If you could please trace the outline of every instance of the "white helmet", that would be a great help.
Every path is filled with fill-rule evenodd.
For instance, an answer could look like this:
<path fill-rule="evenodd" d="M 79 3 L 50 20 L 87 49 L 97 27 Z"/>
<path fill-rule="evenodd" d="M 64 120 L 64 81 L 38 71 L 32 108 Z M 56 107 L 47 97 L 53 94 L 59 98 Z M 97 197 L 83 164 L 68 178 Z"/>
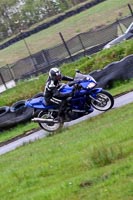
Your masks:
<path fill-rule="evenodd" d="M 56 80 L 60 81 L 61 79 L 61 73 L 59 69 L 57 68 L 51 68 L 49 72 L 49 77 L 53 80 L 55 81 Z"/>

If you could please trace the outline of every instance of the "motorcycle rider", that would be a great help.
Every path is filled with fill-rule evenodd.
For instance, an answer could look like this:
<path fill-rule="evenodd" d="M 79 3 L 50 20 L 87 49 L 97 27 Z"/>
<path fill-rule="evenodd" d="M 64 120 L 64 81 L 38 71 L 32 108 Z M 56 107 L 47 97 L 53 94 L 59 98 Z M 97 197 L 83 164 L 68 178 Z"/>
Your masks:
<path fill-rule="evenodd" d="M 68 81 L 73 81 L 73 78 L 71 77 L 66 76 L 62 75 L 59 69 L 55 67 L 53 68 L 51 68 L 49 72 L 49 76 L 46 83 L 44 91 L 45 102 L 46 100 L 47 105 L 57 105 L 59 107 L 59 111 L 57 119 L 58 118 L 63 117 L 66 110 L 66 100 L 68 97 L 72 97 L 73 93 L 74 92 L 72 92 L 65 94 L 60 93 L 60 91 L 59 90 L 62 85 L 61 82 L 61 80 Z"/>

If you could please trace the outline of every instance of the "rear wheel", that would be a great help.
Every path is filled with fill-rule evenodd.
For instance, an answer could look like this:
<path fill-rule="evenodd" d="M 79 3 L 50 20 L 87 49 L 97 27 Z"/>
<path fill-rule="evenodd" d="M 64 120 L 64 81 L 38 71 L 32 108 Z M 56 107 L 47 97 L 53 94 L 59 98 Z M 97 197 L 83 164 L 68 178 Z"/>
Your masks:
<path fill-rule="evenodd" d="M 94 98 L 96 99 L 91 99 L 91 105 L 96 109 L 102 111 L 106 111 L 112 108 L 114 104 L 114 99 L 112 95 L 106 91 L 104 90 L 100 91 L 102 92 L 97 93 L 96 97 Z"/>
<path fill-rule="evenodd" d="M 47 119 L 53 119 L 53 122 L 46 122 L 48 123 L 44 122 L 38 122 L 39 126 L 43 129 L 49 132 L 53 132 L 59 130 L 61 127 L 62 129 L 63 123 L 64 122 L 56 121 L 54 123 L 54 119 L 55 117 L 51 114 L 53 113 L 49 113 L 47 112 L 41 111 L 38 116 L 38 118 Z"/>

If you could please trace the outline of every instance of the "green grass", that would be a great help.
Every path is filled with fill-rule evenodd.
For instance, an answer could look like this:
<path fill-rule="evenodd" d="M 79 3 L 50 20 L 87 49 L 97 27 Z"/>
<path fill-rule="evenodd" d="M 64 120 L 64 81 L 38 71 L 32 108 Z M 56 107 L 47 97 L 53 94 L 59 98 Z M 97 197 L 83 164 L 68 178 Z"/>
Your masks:
<path fill-rule="evenodd" d="M 10 105 L 20 100 L 30 98 L 36 94 L 40 92 L 43 92 L 45 83 L 47 78 L 47 74 L 39 76 L 37 79 L 32 78 L 34 79 L 32 79 L 24 81 L 20 81 L 17 85 L 16 87 L 9 89 L 2 93 L 2 95 L 0 97 L 0 106 L 6 105 Z"/>
<path fill-rule="evenodd" d="M 133 83 L 133 79 L 132 79 L 128 81 L 126 80 L 122 82 L 117 81 L 115 84 L 115 88 L 114 86 L 113 88 L 109 90 L 113 96 L 114 96 L 124 93 L 128 92 L 133 91 L 133 86 L 132 88 Z"/>
<path fill-rule="evenodd" d="M 59 36 L 59 32 L 61 32 L 66 40 L 67 40 L 82 32 L 85 32 L 100 26 L 106 25 L 115 22 L 117 17 L 118 18 L 130 15 L 130 12 L 128 8 L 127 4 L 131 4 L 132 6 L 132 0 L 117 0 L 116 1 L 108 0 L 106 1 L 101 3 L 87 10 L 69 18 L 49 28 L 39 32 L 25 39 L 30 49 L 31 53 L 35 53 L 43 49 L 49 48 L 61 43 L 61 40 Z M 0 66 L 3 66 L 7 64 L 13 63 L 22 58 L 29 56 L 23 40 L 12 45 L 7 48 L 0 51 Z"/>
<path fill-rule="evenodd" d="M 33 130 L 35 131 L 39 129 L 39 125 L 36 123 L 28 122 L 23 124 L 20 124 L 16 125 L 16 126 L 6 130 L 3 130 L 0 135 L 0 143 L 7 141 L 9 141 L 13 138 L 20 136 L 24 134 L 27 134 Z"/>
<path fill-rule="evenodd" d="M 93 118 L 68 128 L 63 130 L 61 133 L 45 138 L 19 148 L 11 152 L 1 156 L 0 165 L 0 191 L 2 200 L 6 200 L 10 199 L 15 200 L 21 199 L 22 200 L 69 200 L 67 199 L 76 200 L 87 200 L 91 199 L 96 200 L 131 200 L 133 197 L 132 187 L 133 169 L 132 163 L 133 159 L 132 155 L 133 147 L 132 135 L 133 125 L 132 121 L 133 111 L 133 103 L 118 109 L 111 110 Z"/>

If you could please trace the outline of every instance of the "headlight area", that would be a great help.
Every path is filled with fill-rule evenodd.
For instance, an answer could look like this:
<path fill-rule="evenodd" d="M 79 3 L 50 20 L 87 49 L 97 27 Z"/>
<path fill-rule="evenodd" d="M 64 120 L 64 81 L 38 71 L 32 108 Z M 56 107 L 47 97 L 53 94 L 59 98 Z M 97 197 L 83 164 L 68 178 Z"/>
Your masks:
<path fill-rule="evenodd" d="M 87 89 L 90 89 L 96 86 L 96 83 L 92 82 L 90 82 L 87 87 Z"/>

